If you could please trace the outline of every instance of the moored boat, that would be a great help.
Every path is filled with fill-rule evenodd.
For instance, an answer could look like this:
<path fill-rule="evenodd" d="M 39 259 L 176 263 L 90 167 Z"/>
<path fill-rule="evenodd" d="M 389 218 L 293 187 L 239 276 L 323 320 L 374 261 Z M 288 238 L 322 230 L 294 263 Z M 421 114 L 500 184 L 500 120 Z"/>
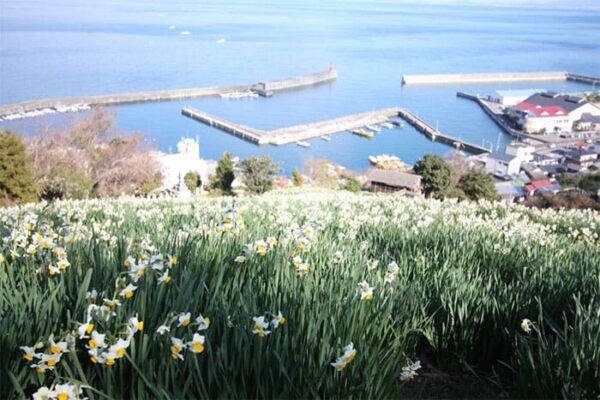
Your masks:
<path fill-rule="evenodd" d="M 304 141 L 296 141 L 295 143 L 299 146 L 307 148 L 311 146 L 312 145 L 308 142 Z"/>
<path fill-rule="evenodd" d="M 374 136 L 373 132 L 365 130 L 366 129 L 356 129 L 358 130 L 353 130 L 352 133 L 359 136 L 365 137 L 370 139 L 374 137 Z"/>

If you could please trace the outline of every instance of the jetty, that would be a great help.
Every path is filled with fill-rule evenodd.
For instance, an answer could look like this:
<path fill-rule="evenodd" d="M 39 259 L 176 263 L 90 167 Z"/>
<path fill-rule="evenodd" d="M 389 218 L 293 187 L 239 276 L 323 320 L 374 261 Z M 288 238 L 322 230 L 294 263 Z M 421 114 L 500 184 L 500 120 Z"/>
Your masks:
<path fill-rule="evenodd" d="M 212 127 L 216 128 L 257 145 L 269 144 L 278 146 L 300 142 L 337 133 L 351 131 L 363 128 L 369 125 L 378 125 L 388 122 L 390 117 L 401 117 L 433 141 L 438 141 L 469 152 L 475 154 L 490 153 L 489 149 L 442 133 L 406 109 L 400 108 L 387 108 L 330 119 L 311 123 L 298 125 L 267 131 L 257 129 L 229 121 L 190 107 L 186 107 L 182 111 L 183 115 Z"/>
<path fill-rule="evenodd" d="M 119 105 L 148 102 L 170 101 L 204 97 L 225 95 L 229 93 L 247 92 L 251 91 L 263 96 L 269 96 L 276 92 L 296 89 L 326 83 L 337 79 L 338 73 L 333 67 L 328 70 L 308 75 L 246 85 L 239 85 L 152 91 L 104 95 L 46 99 L 42 99 L 10 104 L 0 106 L 0 119 L 15 119 L 14 116 L 29 117 L 28 113 L 34 113 L 44 110 L 51 112 L 57 112 L 68 107 L 90 107 Z"/>
<path fill-rule="evenodd" d="M 190 107 L 185 107 L 182 111 L 183 115 L 205 124 L 216 128 L 257 145 L 270 144 L 280 146 L 306 140 L 361 128 L 367 125 L 385 123 L 389 117 L 398 115 L 399 108 L 388 108 L 305 124 L 297 125 L 268 131 L 257 129 L 229 121 Z"/>
<path fill-rule="evenodd" d="M 484 100 L 480 96 L 458 91 L 456 95 L 459 97 L 476 102 L 497 125 L 507 133 L 520 140 L 528 139 L 543 143 L 548 143 L 549 141 L 539 136 L 528 134 L 513 128 L 504 120 L 501 105 Z"/>
<path fill-rule="evenodd" d="M 568 80 L 595 85 L 600 84 L 600 79 L 599 77 L 595 77 L 582 75 L 577 74 L 567 73 L 566 78 Z"/>
<path fill-rule="evenodd" d="M 417 84 L 452 84 L 463 83 L 471 84 L 482 83 L 505 82 L 545 81 L 560 80 L 565 80 L 570 74 L 565 71 L 553 71 L 551 72 L 523 72 L 501 73 L 454 74 L 415 75 L 403 75 L 402 82 L 404 85 Z"/>
<path fill-rule="evenodd" d="M 437 129 L 433 127 L 428 123 L 411 112 L 405 109 L 399 109 L 398 116 L 405 120 L 417 130 L 433 141 L 438 141 L 452 146 L 458 149 L 463 149 L 469 152 L 477 155 L 478 154 L 490 153 L 490 149 L 485 148 L 485 147 L 470 143 L 454 137 L 444 134 Z"/>

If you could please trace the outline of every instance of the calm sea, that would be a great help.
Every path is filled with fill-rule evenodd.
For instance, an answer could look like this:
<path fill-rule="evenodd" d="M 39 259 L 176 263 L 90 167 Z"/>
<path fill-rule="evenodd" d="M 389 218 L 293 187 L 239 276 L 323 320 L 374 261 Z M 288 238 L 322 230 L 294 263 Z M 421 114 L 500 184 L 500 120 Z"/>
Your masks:
<path fill-rule="evenodd" d="M 589 90 L 590 86 L 566 82 L 480 85 L 401 86 L 402 74 L 471 72 L 566 70 L 578 73 L 600 75 L 600 12 L 590 11 L 411 4 L 369 0 L 347 1 L 232 1 L 228 0 L 151 2 L 140 0 L 58 0 L 53 2 L 0 0 L 0 104 L 39 98 L 247 83 L 317 72 L 332 63 L 339 72 L 339 80 L 329 85 L 276 94 L 273 98 L 235 101 L 216 98 L 125 106 L 115 109 L 122 129 L 142 131 L 152 138 L 158 148 L 168 151 L 184 136 L 200 137 L 202 157 L 216 159 L 226 150 L 240 156 L 268 154 L 283 164 L 286 172 L 303 165 L 305 159 L 326 157 L 358 171 L 367 167 L 369 154 L 392 153 L 411 163 L 426 153 L 444 154 L 452 150 L 448 146 L 432 143 L 411 128 L 387 130 L 368 141 L 350 134 L 336 135 L 330 143 L 316 138 L 308 150 L 294 145 L 260 148 L 181 116 L 181 107 L 190 105 L 243 124 L 270 129 L 384 107 L 403 106 L 417 113 L 446 133 L 480 144 L 502 148 L 509 140 L 474 103 L 456 98 L 456 90 L 485 94 L 495 89 L 535 88 L 574 92 Z M 0 129 L 8 128 L 29 135 L 44 126 L 60 124 L 65 118 L 47 117 L 0 124 Z"/>

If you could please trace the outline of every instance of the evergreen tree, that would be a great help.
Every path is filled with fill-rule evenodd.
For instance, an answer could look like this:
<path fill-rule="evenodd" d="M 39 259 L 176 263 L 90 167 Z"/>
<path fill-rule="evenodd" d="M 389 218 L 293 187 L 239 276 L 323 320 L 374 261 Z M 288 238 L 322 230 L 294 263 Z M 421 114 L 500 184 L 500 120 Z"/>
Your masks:
<path fill-rule="evenodd" d="M 240 168 L 242 172 L 244 183 L 249 192 L 256 194 L 262 194 L 272 189 L 275 178 L 281 169 L 279 165 L 274 162 L 269 156 L 257 156 L 245 159 L 240 164 Z"/>
<path fill-rule="evenodd" d="M 184 178 L 184 182 L 190 192 L 194 193 L 198 187 L 202 186 L 202 182 L 200 177 L 198 173 L 194 171 L 189 171 L 185 174 Z"/>
<path fill-rule="evenodd" d="M 292 173 L 292 181 L 295 187 L 296 186 L 302 186 L 304 183 L 304 178 L 300 172 L 295 168 Z"/>
<path fill-rule="evenodd" d="M 213 189 L 219 190 L 226 194 L 232 194 L 232 183 L 235 178 L 234 171 L 234 165 L 233 154 L 226 152 L 218 162 L 217 167 L 214 174 L 211 178 L 210 186 L 212 190 Z"/>
<path fill-rule="evenodd" d="M 425 157 L 417 162 L 414 167 L 414 171 L 422 177 L 422 182 L 426 196 L 440 199 L 444 198 L 445 194 L 452 182 L 452 169 L 444 159 L 436 155 L 426 155 Z"/>
<path fill-rule="evenodd" d="M 472 200 L 486 199 L 487 200 L 497 200 L 499 196 L 498 195 L 491 174 L 477 170 L 471 170 L 461 177 L 459 181 L 459 186 L 468 198 Z"/>
<path fill-rule="evenodd" d="M 37 186 L 34 180 L 31 170 L 31 158 L 26 152 L 26 148 L 20 137 L 7 131 L 0 132 L 0 205 L 6 205 L 14 203 L 23 203 L 37 200 Z"/>

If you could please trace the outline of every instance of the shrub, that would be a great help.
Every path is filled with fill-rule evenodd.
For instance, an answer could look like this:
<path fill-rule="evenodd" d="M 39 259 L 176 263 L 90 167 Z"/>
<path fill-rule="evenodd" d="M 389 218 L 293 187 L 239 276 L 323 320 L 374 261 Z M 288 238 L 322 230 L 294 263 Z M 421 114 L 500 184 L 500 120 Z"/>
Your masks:
<path fill-rule="evenodd" d="M 0 205 L 7 205 L 13 203 L 23 203 L 37 200 L 37 186 L 34 180 L 31 170 L 31 158 L 26 152 L 25 146 L 20 137 L 7 131 L 0 132 Z"/>
<path fill-rule="evenodd" d="M 202 183 L 200 176 L 197 172 L 194 171 L 190 171 L 186 173 L 184 177 L 184 181 L 188 189 L 193 193 L 195 192 L 197 188 L 201 187 Z"/>
<path fill-rule="evenodd" d="M 232 184 L 235 178 L 234 171 L 234 167 L 235 167 L 232 153 L 225 152 L 221 158 L 218 162 L 217 167 L 214 174 L 211 176 L 209 186 L 211 189 L 216 190 L 228 195 L 232 194 Z"/>
<path fill-rule="evenodd" d="M 352 177 L 349 177 L 344 180 L 343 186 L 342 184 L 342 189 L 352 192 L 359 192 L 363 189 L 361 184 L 356 178 Z"/>
<path fill-rule="evenodd" d="M 446 191 L 450 186 L 452 182 L 452 170 L 446 161 L 437 155 L 426 155 L 425 157 L 417 162 L 414 167 L 414 171 L 422 177 L 422 183 L 426 197 L 443 198 L 445 195 Z"/>
<path fill-rule="evenodd" d="M 279 165 L 274 162 L 269 156 L 255 156 L 243 160 L 240 164 L 240 169 L 243 177 L 243 181 L 248 191 L 255 194 L 262 194 L 272 189 L 275 178 L 281 169 Z"/>
<path fill-rule="evenodd" d="M 459 187 L 470 200 L 478 200 L 482 199 L 489 200 L 498 200 L 499 197 L 495 188 L 493 178 L 489 173 L 477 170 L 470 170 L 460 178 L 458 185 Z"/>
<path fill-rule="evenodd" d="M 300 172 L 295 168 L 294 169 L 292 172 L 292 181 L 295 187 L 296 186 L 302 186 L 304 183 L 304 178 Z"/>

